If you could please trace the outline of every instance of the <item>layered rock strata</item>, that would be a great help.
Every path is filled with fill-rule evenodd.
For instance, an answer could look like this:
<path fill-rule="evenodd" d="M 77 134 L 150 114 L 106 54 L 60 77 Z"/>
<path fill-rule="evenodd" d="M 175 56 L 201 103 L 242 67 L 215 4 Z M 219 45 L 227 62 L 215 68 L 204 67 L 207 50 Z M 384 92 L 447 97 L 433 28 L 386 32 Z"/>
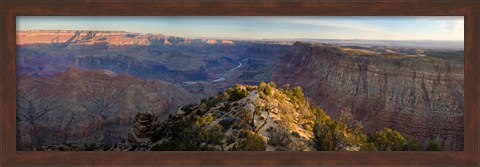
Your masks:
<path fill-rule="evenodd" d="M 149 150 L 149 146 L 151 143 L 150 138 L 157 129 L 158 125 L 157 119 L 156 115 L 150 112 L 139 112 L 135 117 L 133 126 L 131 130 L 128 134 L 128 145 L 130 146 L 130 150 L 139 151 L 147 151 Z"/>
<path fill-rule="evenodd" d="M 464 90 L 464 80 L 463 65 L 440 60 L 430 61 L 420 58 L 390 58 L 379 55 L 363 55 L 347 54 L 335 46 L 296 43 L 277 67 L 273 75 L 273 80 L 281 85 L 286 84 L 303 86 L 306 95 L 317 104 L 322 106 L 330 115 L 338 116 L 341 110 L 346 108 L 351 109 L 357 119 L 361 120 L 367 130 L 372 131 L 378 131 L 385 127 L 389 127 L 398 130 L 403 133 L 414 136 L 420 141 L 440 137 L 446 150 L 463 150 Z"/>

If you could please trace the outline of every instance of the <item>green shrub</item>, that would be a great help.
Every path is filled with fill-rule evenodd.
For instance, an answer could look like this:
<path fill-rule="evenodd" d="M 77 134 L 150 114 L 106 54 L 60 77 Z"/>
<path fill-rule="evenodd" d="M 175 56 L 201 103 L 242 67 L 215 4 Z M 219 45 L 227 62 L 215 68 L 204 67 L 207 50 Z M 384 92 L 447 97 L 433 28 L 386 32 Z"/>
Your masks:
<path fill-rule="evenodd" d="M 272 94 L 271 88 L 268 86 L 267 86 L 263 89 L 263 93 L 268 96 Z"/>
<path fill-rule="evenodd" d="M 262 137 L 258 135 L 250 133 L 247 133 L 247 135 L 245 139 L 240 141 L 236 144 L 233 146 L 231 150 L 236 151 L 265 151 L 266 149 L 266 144 Z"/>
<path fill-rule="evenodd" d="M 405 142 L 405 139 L 402 134 L 395 130 L 393 130 L 389 128 L 385 128 L 385 129 L 372 135 L 370 141 L 372 141 L 375 145 L 377 150 L 380 151 L 398 151 L 402 150 L 402 146 Z"/>
<path fill-rule="evenodd" d="M 425 148 L 425 151 L 442 151 L 442 149 L 439 142 L 438 141 L 434 139 L 429 139 L 431 140 L 427 140 Z"/>
<path fill-rule="evenodd" d="M 412 136 L 406 136 L 405 139 L 404 143 L 402 144 L 401 149 L 403 151 L 418 151 L 420 150 L 420 146 L 419 145 L 416 141 Z"/>
<path fill-rule="evenodd" d="M 276 88 L 277 87 L 275 83 L 276 82 L 270 81 L 272 82 L 268 82 L 267 85 L 272 88 Z"/>
<path fill-rule="evenodd" d="M 264 91 L 264 90 L 267 86 L 267 84 L 263 81 L 262 80 L 259 84 L 258 89 L 260 91 Z"/>
<path fill-rule="evenodd" d="M 227 100 L 232 101 L 236 101 L 241 99 L 247 96 L 248 92 L 246 89 L 239 85 L 237 85 L 233 88 L 231 88 L 227 89 L 227 93 L 229 94 L 229 99 Z"/>
<path fill-rule="evenodd" d="M 250 121 L 251 121 L 253 116 L 250 110 L 246 109 L 247 108 L 242 108 L 238 113 L 237 115 L 238 121 L 236 121 L 236 126 L 242 129 L 249 129 L 250 127 Z"/>
<path fill-rule="evenodd" d="M 365 143 L 365 144 L 361 146 L 360 151 L 376 151 L 375 146 L 375 144 L 373 143 Z"/>
<path fill-rule="evenodd" d="M 288 133 L 283 129 L 277 129 L 269 128 L 270 133 L 268 137 L 269 137 L 269 140 L 267 142 L 268 144 L 274 146 L 278 146 L 275 148 L 279 148 L 281 150 L 286 150 L 286 148 L 288 148 L 292 141 L 291 140 L 288 136 Z"/>
<path fill-rule="evenodd" d="M 189 104 L 184 106 L 180 109 L 182 110 L 186 113 L 184 114 L 188 114 L 192 112 L 193 111 L 192 107 L 193 109 L 194 104 Z"/>
<path fill-rule="evenodd" d="M 304 99 L 304 95 L 301 87 L 299 86 L 297 86 L 293 91 L 293 95 L 296 99 L 301 100 L 299 99 Z"/>
<path fill-rule="evenodd" d="M 238 138 L 246 138 L 248 134 L 249 133 L 245 130 L 240 130 L 238 134 Z"/>
<path fill-rule="evenodd" d="M 212 97 L 207 100 L 209 101 L 206 101 L 206 107 L 207 109 L 205 110 L 208 110 L 213 107 L 215 106 L 222 101 L 222 99 L 217 97 Z"/>
<path fill-rule="evenodd" d="M 341 140 L 339 139 L 338 139 L 336 134 L 338 129 L 338 125 L 332 120 L 328 120 L 322 125 L 321 123 L 317 123 L 317 124 L 314 128 L 314 137 L 313 141 L 314 143 L 314 147 L 319 151 L 334 151 L 338 150 L 337 145 L 337 143 Z"/>

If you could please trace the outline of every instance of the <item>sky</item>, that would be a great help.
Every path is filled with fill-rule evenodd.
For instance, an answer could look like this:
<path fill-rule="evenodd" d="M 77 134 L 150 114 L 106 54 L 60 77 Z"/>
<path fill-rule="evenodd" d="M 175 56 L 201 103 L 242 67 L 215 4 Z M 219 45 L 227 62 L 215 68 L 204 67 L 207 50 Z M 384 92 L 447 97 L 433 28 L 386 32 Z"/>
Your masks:
<path fill-rule="evenodd" d="M 81 30 L 124 31 L 136 33 L 152 33 L 192 38 L 205 37 L 209 38 L 274 39 L 309 38 L 314 39 L 354 39 L 377 40 L 451 40 L 464 41 L 464 16 L 458 16 L 260 16 L 180 16 L 17 16 L 17 31 L 34 30 Z"/>

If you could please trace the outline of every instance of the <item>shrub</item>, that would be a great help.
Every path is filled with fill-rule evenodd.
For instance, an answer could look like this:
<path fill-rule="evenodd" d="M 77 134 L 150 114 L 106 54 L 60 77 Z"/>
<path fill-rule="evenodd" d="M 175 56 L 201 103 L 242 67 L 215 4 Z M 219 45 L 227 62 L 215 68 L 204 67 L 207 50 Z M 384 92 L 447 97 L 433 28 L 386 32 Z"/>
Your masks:
<path fill-rule="evenodd" d="M 159 144 L 156 144 L 150 148 L 150 151 L 185 151 L 200 150 L 200 149 L 197 145 L 193 145 L 187 142 L 183 141 L 166 141 Z"/>
<path fill-rule="evenodd" d="M 313 141 L 314 143 L 314 147 L 319 151 L 336 151 L 337 149 L 337 142 L 338 144 L 339 140 L 337 137 L 336 132 L 338 128 L 338 126 L 335 122 L 331 120 L 327 120 L 325 124 L 323 125 L 319 123 L 314 127 L 314 137 Z"/>
<path fill-rule="evenodd" d="M 439 142 L 437 141 L 439 140 L 433 139 L 429 139 L 431 140 L 427 140 L 425 148 L 425 151 L 442 151 L 442 149 Z"/>
<path fill-rule="evenodd" d="M 247 96 L 248 92 L 246 89 L 239 85 L 237 85 L 233 88 L 231 88 L 227 89 L 227 93 L 229 94 L 229 99 L 227 100 L 232 101 L 236 101 L 241 99 Z"/>
<path fill-rule="evenodd" d="M 405 139 L 404 143 L 402 145 L 401 150 L 404 151 L 418 151 L 420 150 L 420 146 L 419 145 L 416 141 L 412 136 L 406 136 Z"/>
<path fill-rule="evenodd" d="M 360 151 L 376 151 L 375 148 L 375 144 L 373 143 L 365 143 L 365 144 L 361 146 Z"/>
<path fill-rule="evenodd" d="M 267 84 L 263 81 L 262 81 L 259 83 L 258 90 L 263 91 L 264 91 L 264 90 L 267 86 Z"/>
<path fill-rule="evenodd" d="M 297 86 L 293 91 L 293 95 L 296 99 L 301 100 L 299 99 L 304 99 L 304 95 L 301 87 L 299 86 Z"/>
<path fill-rule="evenodd" d="M 248 134 L 248 132 L 244 130 L 240 130 L 238 136 L 238 138 L 246 138 Z"/>
<path fill-rule="evenodd" d="M 267 85 L 272 88 L 276 88 L 277 87 L 275 83 L 276 82 L 270 81 L 272 82 L 268 82 Z"/>
<path fill-rule="evenodd" d="M 212 97 L 207 101 L 206 102 L 206 107 L 207 109 L 205 110 L 208 110 L 213 107 L 215 106 L 220 102 L 221 102 L 222 99 L 217 97 Z"/>
<path fill-rule="evenodd" d="M 189 104 L 184 106 L 180 109 L 184 111 L 185 111 L 186 114 L 188 114 L 192 112 L 193 111 L 192 107 L 193 109 L 194 104 Z"/>
<path fill-rule="evenodd" d="M 251 111 L 245 108 L 244 108 L 240 110 L 237 115 L 238 121 L 236 121 L 236 126 L 242 129 L 249 129 L 250 127 L 250 121 L 251 121 L 253 116 L 252 115 Z"/>
<path fill-rule="evenodd" d="M 268 129 L 270 129 L 269 140 L 266 142 L 270 145 L 275 146 L 277 146 L 278 149 L 275 150 L 287 150 L 287 149 L 292 142 L 287 132 L 283 129 L 278 129 L 278 130 L 271 127 Z"/>
<path fill-rule="evenodd" d="M 363 126 L 360 122 L 354 119 L 354 117 L 350 111 L 351 110 L 347 108 L 342 110 L 339 118 L 339 122 L 345 125 L 347 130 L 350 132 L 360 132 Z"/>
<path fill-rule="evenodd" d="M 217 124 L 211 127 L 207 130 L 207 134 L 205 139 L 203 140 L 208 144 L 214 144 L 219 145 L 217 144 L 222 144 L 222 140 L 225 138 L 225 134 L 223 132 L 223 128 L 222 126 Z"/>
<path fill-rule="evenodd" d="M 268 96 L 272 94 L 272 92 L 270 86 L 266 86 L 263 90 L 263 93 Z"/>
<path fill-rule="evenodd" d="M 397 151 L 402 150 L 402 146 L 405 142 L 405 139 L 402 134 L 395 130 L 393 130 L 389 128 L 385 128 L 385 129 L 372 135 L 370 140 L 375 144 L 377 150 L 382 151 Z"/>
<path fill-rule="evenodd" d="M 232 150 L 237 151 L 265 151 L 266 149 L 266 144 L 261 136 L 255 134 L 249 133 L 247 133 L 247 135 L 245 139 L 240 141 L 232 147 Z"/>

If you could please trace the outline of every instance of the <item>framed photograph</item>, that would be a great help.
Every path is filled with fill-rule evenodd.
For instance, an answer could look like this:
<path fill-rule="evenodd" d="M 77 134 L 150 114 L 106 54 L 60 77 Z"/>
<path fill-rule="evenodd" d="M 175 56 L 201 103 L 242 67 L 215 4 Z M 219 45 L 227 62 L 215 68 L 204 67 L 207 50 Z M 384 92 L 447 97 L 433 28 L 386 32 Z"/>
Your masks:
<path fill-rule="evenodd" d="M 91 2 L 87 1 L 9 1 L 2 2 L 1 97 L 1 166 L 93 166 L 233 165 L 252 166 L 304 165 L 435 166 L 478 166 L 480 162 L 478 141 L 479 29 L 480 3 L 473 1 L 403 1 L 399 2 L 379 1 L 372 2 L 316 1 L 154 1 L 150 2 L 110 1 Z"/>

